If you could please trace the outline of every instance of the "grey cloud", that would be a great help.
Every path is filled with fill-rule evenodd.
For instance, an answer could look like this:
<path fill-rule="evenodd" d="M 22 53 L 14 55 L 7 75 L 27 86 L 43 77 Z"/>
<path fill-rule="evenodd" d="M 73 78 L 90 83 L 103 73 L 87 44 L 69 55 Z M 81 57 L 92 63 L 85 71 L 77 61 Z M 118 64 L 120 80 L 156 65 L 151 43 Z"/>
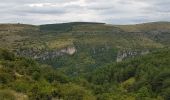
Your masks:
<path fill-rule="evenodd" d="M 162 19 L 165 18 L 165 20 L 167 20 L 168 16 L 169 18 L 170 16 L 169 17 L 170 11 L 170 6 L 169 8 L 170 4 L 170 1 L 168 0 L 163 0 L 165 1 L 159 0 L 149 0 L 151 1 L 147 0 L 149 1 L 145 0 L 146 3 L 146 1 L 151 5 L 149 7 L 145 8 L 144 13 L 147 14 L 151 15 L 152 13 L 152 16 L 157 15 L 161 16 L 162 14 L 162 18 L 160 16 L 160 19 Z M 167 17 L 166 19 L 165 17 L 166 17 Z"/>
<path fill-rule="evenodd" d="M 45 2 L 52 3 L 63 3 L 68 2 L 79 1 L 77 0 L 0 0 L 1 3 L 9 3 L 20 4 L 24 4 L 28 3 L 26 4 L 31 3 L 47 3 Z"/>
<path fill-rule="evenodd" d="M 19 22 L 35 24 L 50 23 L 62 22 L 77 21 L 100 21 L 108 23 L 126 24 L 131 23 L 145 22 L 152 21 L 158 21 L 162 20 L 166 21 L 170 21 L 170 1 L 168 0 L 0 0 L 0 11 L 1 15 L 0 22 Z"/>
<path fill-rule="evenodd" d="M 37 14 L 62 14 L 66 13 L 66 9 L 64 8 L 48 7 L 44 7 L 42 8 L 36 7 L 26 7 L 28 8 L 19 9 L 15 10 L 20 13 L 24 13 Z"/>

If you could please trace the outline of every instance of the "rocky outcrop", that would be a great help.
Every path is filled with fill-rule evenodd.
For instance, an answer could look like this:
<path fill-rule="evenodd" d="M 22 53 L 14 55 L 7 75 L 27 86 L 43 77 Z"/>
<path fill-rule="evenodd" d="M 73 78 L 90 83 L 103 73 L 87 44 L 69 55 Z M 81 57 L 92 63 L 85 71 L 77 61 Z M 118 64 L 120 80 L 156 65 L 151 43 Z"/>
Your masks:
<path fill-rule="evenodd" d="M 118 52 L 116 61 L 119 62 L 120 62 L 125 59 L 128 58 L 134 57 L 138 55 L 144 55 L 149 53 L 149 50 L 134 50 L 132 51 L 128 50 L 122 50 L 124 51 L 120 51 Z"/>
<path fill-rule="evenodd" d="M 67 47 L 69 48 L 65 48 L 61 50 L 62 53 L 66 53 L 67 54 L 72 55 L 76 52 L 76 48 L 74 47 Z"/>
<path fill-rule="evenodd" d="M 19 55 L 29 57 L 40 60 L 43 60 L 52 59 L 59 56 L 66 55 L 67 54 L 68 55 L 72 55 L 76 52 L 76 48 L 72 46 L 73 47 L 68 47 L 58 50 L 41 50 L 29 49 L 21 50 L 17 50 L 17 55 Z"/>

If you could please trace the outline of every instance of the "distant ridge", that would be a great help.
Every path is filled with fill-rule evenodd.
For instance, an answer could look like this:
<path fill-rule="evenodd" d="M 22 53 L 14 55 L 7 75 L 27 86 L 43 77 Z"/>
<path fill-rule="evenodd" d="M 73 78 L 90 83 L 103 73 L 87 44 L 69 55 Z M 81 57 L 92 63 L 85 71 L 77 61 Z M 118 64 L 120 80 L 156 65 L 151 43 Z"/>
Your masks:
<path fill-rule="evenodd" d="M 73 27 L 79 25 L 87 25 L 92 24 L 96 25 L 97 24 L 106 24 L 104 23 L 90 22 L 71 22 L 69 23 L 65 23 L 51 24 L 40 25 L 40 30 L 46 31 L 46 30 L 50 31 L 48 30 L 55 31 L 68 31 L 72 30 Z"/>
<path fill-rule="evenodd" d="M 73 25 L 77 25 L 92 24 L 104 24 L 116 26 L 114 25 L 118 26 L 117 25 L 121 26 L 130 25 L 135 25 L 150 24 L 170 24 L 170 22 L 168 21 L 157 21 L 155 22 L 147 22 L 132 24 L 111 24 L 100 22 L 72 22 L 58 23 L 54 23 L 44 24 L 36 25 L 32 24 L 18 23 L 0 23 L 0 25 L 24 25 L 37 26 L 52 25 L 67 25 L 68 24 Z"/>
<path fill-rule="evenodd" d="M 85 24 L 104 24 L 106 23 L 98 22 L 67 22 L 65 23 L 58 23 L 46 24 L 42 24 L 45 25 L 49 25 L 62 24 L 72 24 L 76 25 Z"/>
<path fill-rule="evenodd" d="M 140 23 L 138 24 L 120 25 L 117 25 L 104 23 L 98 22 L 77 22 L 61 23 L 47 24 L 37 25 L 25 24 L 21 23 L 23 24 L 17 23 L 16 24 L 14 23 L 9 24 L 11 23 L 4 24 L 6 23 L 0 24 L 0 28 L 3 29 L 3 28 L 7 29 L 16 28 L 24 28 L 22 27 L 27 28 L 25 27 L 29 28 L 36 27 L 36 28 L 41 30 L 42 31 L 60 31 L 58 32 L 62 31 L 63 32 L 72 31 L 74 27 L 85 25 L 88 26 L 93 25 L 95 26 L 100 25 L 100 27 L 109 27 L 109 26 L 114 28 L 116 27 L 127 32 L 134 32 L 156 30 L 170 30 L 170 22 L 164 21 L 159 21 L 157 22 Z"/>

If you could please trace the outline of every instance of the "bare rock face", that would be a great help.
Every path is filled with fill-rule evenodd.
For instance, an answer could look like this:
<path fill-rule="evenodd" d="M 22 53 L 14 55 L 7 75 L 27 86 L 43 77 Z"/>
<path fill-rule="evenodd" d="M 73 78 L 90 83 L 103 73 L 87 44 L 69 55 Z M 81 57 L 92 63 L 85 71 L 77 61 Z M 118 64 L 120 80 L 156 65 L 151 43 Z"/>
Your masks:
<path fill-rule="evenodd" d="M 58 50 L 49 50 L 51 51 L 47 50 L 41 50 L 43 51 L 39 50 L 31 49 L 21 50 L 17 50 L 17 55 L 19 55 L 33 58 L 34 59 L 44 60 L 48 59 L 52 59 L 56 57 L 62 56 L 66 54 L 68 55 L 72 55 L 76 53 L 76 48 L 74 46 L 70 47 L 72 46 L 68 47 Z"/>
<path fill-rule="evenodd" d="M 76 48 L 74 47 L 68 47 L 63 49 L 62 48 L 61 52 L 64 53 L 71 55 L 72 55 L 76 52 Z"/>
<path fill-rule="evenodd" d="M 138 55 L 144 55 L 149 53 L 149 50 L 140 50 L 142 51 L 138 50 L 134 50 L 132 51 L 126 50 L 122 50 L 124 51 L 120 51 L 118 52 L 116 62 L 120 62 L 125 59 L 127 58 L 134 57 Z"/>

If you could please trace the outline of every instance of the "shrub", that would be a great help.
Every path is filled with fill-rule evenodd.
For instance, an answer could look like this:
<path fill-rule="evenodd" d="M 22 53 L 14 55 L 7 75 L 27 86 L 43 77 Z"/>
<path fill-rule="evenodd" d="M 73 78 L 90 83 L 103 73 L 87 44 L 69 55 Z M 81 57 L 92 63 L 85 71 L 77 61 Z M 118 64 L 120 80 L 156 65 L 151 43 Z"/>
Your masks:
<path fill-rule="evenodd" d="M 16 100 L 16 98 L 12 92 L 13 91 L 7 90 L 0 90 L 0 100 Z"/>

